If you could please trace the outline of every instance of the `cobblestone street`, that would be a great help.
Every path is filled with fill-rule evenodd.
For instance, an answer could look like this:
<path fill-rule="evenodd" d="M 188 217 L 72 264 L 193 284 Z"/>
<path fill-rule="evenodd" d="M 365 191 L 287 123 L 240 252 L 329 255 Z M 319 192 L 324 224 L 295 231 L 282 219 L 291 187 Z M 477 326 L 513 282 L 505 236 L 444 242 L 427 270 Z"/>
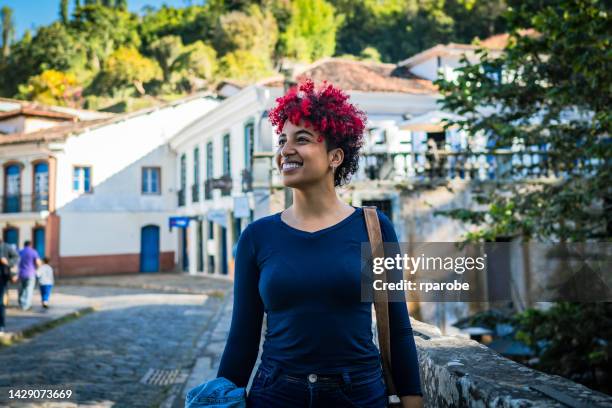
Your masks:
<path fill-rule="evenodd" d="M 158 278 L 151 276 L 146 290 L 133 287 L 112 287 L 98 281 L 88 285 L 86 279 L 78 282 L 84 286 L 59 284 L 55 289 L 57 293 L 87 297 L 95 304 L 95 312 L 63 324 L 9 347 L 0 348 L 0 406 L 18 407 L 25 406 L 87 406 L 144 407 L 169 406 L 183 403 L 178 396 L 183 388 L 200 353 L 210 338 L 211 324 L 220 321 L 218 313 L 231 298 L 227 295 L 232 283 L 202 277 L 179 280 Z M 74 394 L 71 400 L 48 402 L 9 399 L 9 389 L 41 389 L 49 388 L 72 390 Z M 163 286 L 163 290 L 150 289 Z"/>

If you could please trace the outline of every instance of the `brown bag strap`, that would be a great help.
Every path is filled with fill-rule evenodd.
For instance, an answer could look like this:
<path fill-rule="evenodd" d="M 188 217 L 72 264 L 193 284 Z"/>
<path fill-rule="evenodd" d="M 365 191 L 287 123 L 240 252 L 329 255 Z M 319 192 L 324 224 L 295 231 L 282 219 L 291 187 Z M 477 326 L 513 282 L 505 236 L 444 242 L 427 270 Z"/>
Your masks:
<path fill-rule="evenodd" d="M 389 395 L 397 395 L 396 389 L 392 378 L 391 363 L 390 330 L 388 302 L 388 295 L 386 291 L 374 290 L 374 302 L 376 315 L 379 345 L 380 350 L 382 357 L 382 363 L 384 376 L 387 389 Z M 375 258 L 384 257 L 384 250 L 382 240 L 382 234 L 377 212 L 375 206 L 363 206 L 366 224 L 373 257 Z M 383 282 L 387 282 L 387 274 L 385 270 L 381 277 Z"/>

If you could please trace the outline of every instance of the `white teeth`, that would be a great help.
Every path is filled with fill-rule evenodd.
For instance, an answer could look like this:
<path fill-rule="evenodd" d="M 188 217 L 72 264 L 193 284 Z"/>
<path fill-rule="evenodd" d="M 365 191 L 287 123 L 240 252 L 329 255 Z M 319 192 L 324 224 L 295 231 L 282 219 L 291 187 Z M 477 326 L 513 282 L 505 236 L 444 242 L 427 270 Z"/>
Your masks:
<path fill-rule="evenodd" d="M 284 163 L 282 169 L 283 167 L 283 170 L 287 169 L 291 169 L 301 167 L 301 164 L 295 163 Z"/>

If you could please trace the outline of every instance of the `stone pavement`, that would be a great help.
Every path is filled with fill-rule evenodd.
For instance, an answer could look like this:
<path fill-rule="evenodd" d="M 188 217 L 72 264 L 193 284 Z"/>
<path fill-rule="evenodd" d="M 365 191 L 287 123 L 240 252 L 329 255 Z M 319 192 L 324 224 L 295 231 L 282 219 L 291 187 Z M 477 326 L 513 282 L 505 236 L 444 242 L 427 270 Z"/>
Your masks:
<path fill-rule="evenodd" d="M 198 355 L 200 341 L 211 329 L 214 317 L 220 316 L 219 308 L 228 302 L 224 294 L 231 288 L 232 282 L 198 277 L 181 281 L 179 276 L 158 278 L 154 275 L 147 278 L 146 285 L 164 286 L 166 290 L 106 286 L 104 279 L 97 279 L 98 286 L 65 285 L 66 281 L 58 282 L 54 295 L 68 299 L 88 299 L 97 308 L 94 312 L 50 329 L 9 347 L 0 347 L 0 406 L 18 407 L 75 406 L 154 407 L 178 400 L 175 395 L 181 391 Z M 9 390 L 21 389 L 48 388 L 52 386 L 56 389 L 71 389 L 75 394 L 70 400 L 47 402 L 10 399 Z"/>
<path fill-rule="evenodd" d="M 184 407 L 184 403 L 187 392 L 192 388 L 203 382 L 211 380 L 215 378 L 228 336 L 230 327 L 233 307 L 233 292 L 230 292 L 214 318 L 211 325 L 211 330 L 205 332 L 199 340 L 197 346 L 197 359 L 186 382 L 180 391 L 180 394 L 170 398 L 161 406 L 164 408 L 175 408 Z M 261 338 L 259 353 L 246 388 L 249 390 L 254 376 L 260 363 L 260 359 L 263 348 L 263 337 Z M 264 315 L 262 326 L 262 336 L 266 329 L 266 316 Z"/>
<path fill-rule="evenodd" d="M 52 293 L 50 299 L 52 303 L 50 309 L 43 309 L 39 292 L 37 287 L 34 293 L 31 310 L 25 311 L 21 310 L 18 306 L 18 291 L 15 285 L 11 285 L 8 290 L 9 304 L 6 310 L 6 320 L 5 333 L 0 334 L 0 345 L 20 339 L 26 336 L 31 335 L 58 320 L 92 312 L 97 305 L 94 300 L 83 296 L 73 295 L 62 293 Z"/>

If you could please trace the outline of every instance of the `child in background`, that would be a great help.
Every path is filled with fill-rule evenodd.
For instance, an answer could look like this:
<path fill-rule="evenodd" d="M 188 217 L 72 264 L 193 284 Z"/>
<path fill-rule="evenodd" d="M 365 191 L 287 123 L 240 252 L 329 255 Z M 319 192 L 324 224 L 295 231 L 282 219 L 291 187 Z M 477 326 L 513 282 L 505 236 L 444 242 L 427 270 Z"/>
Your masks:
<path fill-rule="evenodd" d="M 54 283 L 53 270 L 49 263 L 49 259 L 45 257 L 41 266 L 37 269 L 36 274 L 39 280 L 40 290 L 43 308 L 49 308 L 49 297 Z"/>

